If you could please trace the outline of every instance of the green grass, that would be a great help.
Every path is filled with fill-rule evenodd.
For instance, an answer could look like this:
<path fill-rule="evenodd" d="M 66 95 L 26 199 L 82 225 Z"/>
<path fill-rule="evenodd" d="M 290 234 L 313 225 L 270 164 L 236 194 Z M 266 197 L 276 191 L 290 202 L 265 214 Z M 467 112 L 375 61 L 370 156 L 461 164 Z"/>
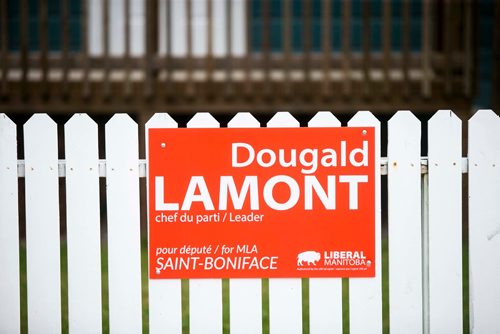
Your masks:
<path fill-rule="evenodd" d="M 67 276 L 67 256 L 66 243 L 62 240 L 61 247 L 61 303 L 62 315 L 61 324 L 63 333 L 68 333 L 68 305 Z M 109 333 L 109 320 L 107 254 L 107 244 L 103 241 L 101 255 L 102 279 L 102 328 L 104 334 Z M 147 249 L 146 240 L 141 243 L 142 314 L 143 318 L 143 333 L 148 333 L 149 329 L 147 261 Z M 383 333 L 389 333 L 389 291 L 388 268 L 388 243 L 385 239 L 382 245 L 382 253 L 383 261 L 382 265 L 383 279 L 382 283 L 383 303 Z M 21 333 L 27 333 L 27 293 L 26 270 L 26 250 L 25 243 L 21 242 L 20 248 L 21 294 Z M 464 274 L 463 293 L 463 325 L 464 333 L 469 333 L 468 304 L 468 254 L 467 245 L 463 245 L 463 270 Z M 262 279 L 262 295 L 263 299 L 262 308 L 262 328 L 264 334 L 269 334 L 269 284 L 268 279 Z M 182 323 L 183 333 L 189 333 L 189 280 L 182 280 L 182 310 L 183 314 Z M 309 333 L 309 279 L 302 279 L 302 287 L 303 309 L 302 315 L 303 325 L 303 334 Z M 223 333 L 230 333 L 229 312 L 229 280 L 225 279 L 222 281 L 223 321 Z M 349 307 L 348 303 L 349 285 L 349 279 L 342 279 L 343 301 L 343 333 L 349 333 Z"/>

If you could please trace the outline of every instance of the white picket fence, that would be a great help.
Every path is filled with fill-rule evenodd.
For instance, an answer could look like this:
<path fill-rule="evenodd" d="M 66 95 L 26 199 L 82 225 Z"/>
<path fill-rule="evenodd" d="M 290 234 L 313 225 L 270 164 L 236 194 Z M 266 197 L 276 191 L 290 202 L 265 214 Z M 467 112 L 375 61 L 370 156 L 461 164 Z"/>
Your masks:
<path fill-rule="evenodd" d="M 462 123 L 451 111 L 441 110 L 428 121 L 428 158 L 421 158 L 421 123 L 410 111 L 399 111 L 389 120 L 387 158 L 380 158 L 380 123 L 370 112 L 360 111 L 349 121 L 348 126 L 375 126 L 377 135 L 377 162 L 382 166 L 376 173 L 387 174 L 388 200 L 389 278 L 382 278 L 381 227 L 381 177 L 377 174 L 376 247 L 376 278 L 350 279 L 348 296 L 343 296 L 341 279 L 309 279 L 309 333 L 343 333 L 342 299 L 348 298 L 350 333 L 382 333 L 382 280 L 389 279 L 389 324 L 391 333 L 461 333 L 463 329 L 463 295 L 462 248 L 468 245 L 469 319 L 472 333 L 500 333 L 500 119 L 492 110 L 480 110 L 469 120 L 467 158 L 462 158 Z M 61 247 L 59 206 L 65 203 L 67 232 L 68 317 L 70 333 L 100 333 L 102 329 L 101 263 L 99 177 L 106 177 L 109 308 L 110 333 L 140 333 L 143 327 L 141 282 L 140 209 L 139 178 L 146 175 L 146 162 L 138 158 L 138 125 L 126 114 L 115 114 L 105 126 L 105 160 L 98 160 L 98 125 L 85 114 L 75 114 L 64 126 L 65 160 L 58 160 L 57 124 L 45 114 L 34 114 L 24 125 L 24 161 L 17 158 L 16 125 L 5 115 L 0 113 L 0 333 L 20 333 L 20 259 L 18 181 L 21 176 L 25 178 L 27 308 L 28 328 L 31 333 L 61 333 Z M 274 333 L 303 333 L 302 281 L 298 279 L 269 279 L 269 332 Z M 263 332 L 262 279 L 230 279 L 229 284 L 229 320 L 231 333 L 259 333 Z M 194 279 L 189 281 L 189 328 L 192 333 L 221 333 L 223 329 L 222 281 L 218 279 Z M 149 332 L 154 333 L 181 333 L 183 312 L 180 280 L 149 280 Z M 462 173 L 468 173 L 468 240 L 462 240 Z M 311 127 L 337 127 L 341 124 L 330 112 L 319 112 L 308 122 Z M 279 112 L 268 122 L 267 127 L 298 127 L 300 123 L 288 113 Z M 239 113 L 229 122 L 228 127 L 260 127 L 259 123 L 250 113 Z M 219 127 L 219 123 L 208 113 L 199 113 L 188 123 L 188 127 Z M 145 127 L 178 127 L 168 114 L 155 114 Z M 58 189 L 60 176 L 65 178 L 66 198 L 61 202 Z"/>

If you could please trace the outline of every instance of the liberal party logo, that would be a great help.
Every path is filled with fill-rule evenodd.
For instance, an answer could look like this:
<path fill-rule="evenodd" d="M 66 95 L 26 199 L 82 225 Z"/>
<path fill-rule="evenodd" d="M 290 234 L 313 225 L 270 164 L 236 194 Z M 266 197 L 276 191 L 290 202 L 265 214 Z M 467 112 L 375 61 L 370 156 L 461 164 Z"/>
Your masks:
<path fill-rule="evenodd" d="M 303 266 L 305 262 L 308 265 L 316 265 L 317 262 L 321 260 L 321 255 L 319 252 L 313 251 L 306 251 L 299 253 L 297 256 L 297 266 Z"/>

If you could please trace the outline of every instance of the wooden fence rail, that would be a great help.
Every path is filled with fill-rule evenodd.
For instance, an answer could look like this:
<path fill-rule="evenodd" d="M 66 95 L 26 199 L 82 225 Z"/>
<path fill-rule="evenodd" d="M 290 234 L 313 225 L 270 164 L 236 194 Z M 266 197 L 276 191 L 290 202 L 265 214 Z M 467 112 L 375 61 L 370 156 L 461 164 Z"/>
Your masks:
<path fill-rule="evenodd" d="M 349 278 L 347 291 L 341 279 L 230 279 L 228 292 L 223 292 L 223 281 L 219 279 L 192 279 L 187 283 L 188 297 L 184 296 L 182 280 L 150 280 L 148 286 L 141 286 L 141 209 L 139 179 L 146 176 L 147 162 L 138 158 L 138 125 L 125 114 L 116 114 L 105 126 L 105 160 L 99 160 L 97 124 L 85 114 L 75 114 L 64 126 L 65 160 L 58 160 L 57 124 L 45 114 L 35 114 L 23 125 L 24 159 L 17 159 L 17 126 L 4 114 L 0 114 L 0 280 L 0 333 L 19 333 L 22 327 L 34 333 L 57 333 L 63 331 L 61 319 L 66 317 L 70 333 L 101 333 L 104 320 L 102 291 L 101 236 L 103 223 L 107 226 L 107 256 L 108 318 L 110 333 L 138 333 L 147 327 L 151 333 L 180 333 L 187 328 L 193 333 L 249 332 L 294 333 L 342 332 L 348 328 L 350 333 L 380 333 L 389 330 L 394 333 L 451 332 L 491 333 L 500 331 L 497 312 L 500 307 L 500 237 L 500 168 L 500 118 L 492 110 L 480 110 L 469 121 L 467 158 L 462 157 L 461 121 L 449 110 L 439 110 L 428 122 L 428 157 L 421 157 L 421 123 L 410 111 L 399 111 L 389 120 L 387 158 L 380 158 L 380 122 L 369 111 L 358 112 L 346 126 L 373 126 L 376 130 L 376 162 L 380 165 L 376 177 L 376 278 Z M 382 182 L 387 182 L 388 257 L 382 256 Z M 67 244 L 67 312 L 61 308 L 61 242 Z M 331 112 L 319 112 L 308 123 L 308 127 L 339 127 L 340 123 Z M 298 121 L 287 112 L 279 112 L 267 123 L 266 127 L 298 127 Z M 188 123 L 188 127 L 219 127 L 219 122 L 208 113 L 198 113 Z M 249 113 L 239 113 L 229 122 L 228 127 L 259 127 L 260 123 Z M 178 127 L 177 122 L 167 114 L 155 114 L 145 128 Z M 25 201 L 26 240 L 19 239 L 19 208 L 23 196 Z M 23 288 L 20 270 L 20 244 L 26 245 L 26 284 Z M 102 215 L 99 187 L 99 177 L 106 179 L 106 217 Z M 21 323 L 21 289 L 27 290 L 27 323 Z M 65 209 L 67 234 L 60 236 L 60 207 Z M 462 176 L 467 173 L 468 203 L 462 203 Z M 149 321 L 143 317 L 143 298 L 147 294 Z M 65 197 L 59 198 L 59 178 L 65 180 Z M 468 217 L 462 217 L 462 205 L 468 205 Z M 462 234 L 464 223 L 468 228 L 468 239 Z M 463 272 L 463 262 L 469 263 L 469 272 Z M 19 178 L 24 178 L 24 189 L 19 187 Z M 388 276 L 382 273 L 382 266 L 388 267 Z"/>

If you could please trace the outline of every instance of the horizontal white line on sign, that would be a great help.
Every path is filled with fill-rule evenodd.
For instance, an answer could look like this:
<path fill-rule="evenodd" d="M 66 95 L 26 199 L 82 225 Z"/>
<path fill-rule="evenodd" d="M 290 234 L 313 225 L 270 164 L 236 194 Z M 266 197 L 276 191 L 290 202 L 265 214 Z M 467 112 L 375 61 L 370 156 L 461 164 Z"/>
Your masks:
<path fill-rule="evenodd" d="M 147 173 L 147 161 L 143 159 L 138 160 L 138 165 L 139 177 L 146 177 Z M 381 175 L 388 175 L 388 160 L 386 157 L 382 157 L 381 160 L 380 168 Z M 58 165 L 59 177 L 66 177 L 66 160 L 59 160 Z M 99 170 L 99 177 L 106 177 L 106 159 L 100 159 L 98 168 Z M 24 177 L 26 168 L 24 160 L 18 160 L 17 166 L 18 172 L 18 177 Z M 428 174 L 428 157 L 421 157 L 421 174 Z M 465 156 L 461 161 L 462 169 L 462 173 L 468 173 L 468 160 Z"/>

